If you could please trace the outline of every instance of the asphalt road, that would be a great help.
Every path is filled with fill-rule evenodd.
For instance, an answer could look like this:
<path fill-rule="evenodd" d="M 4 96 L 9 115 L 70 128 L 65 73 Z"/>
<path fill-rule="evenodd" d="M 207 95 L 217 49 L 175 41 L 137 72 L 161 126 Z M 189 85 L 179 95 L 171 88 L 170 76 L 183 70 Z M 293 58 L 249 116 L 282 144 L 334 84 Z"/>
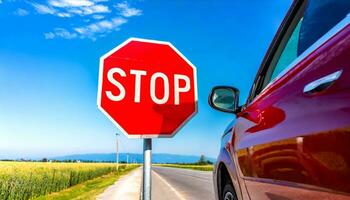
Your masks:
<path fill-rule="evenodd" d="M 153 166 L 152 179 L 152 200 L 169 200 L 167 199 L 176 200 L 214 200 L 214 193 L 212 177 L 212 172 L 208 172 L 192 170 L 175 168 L 159 167 Z"/>

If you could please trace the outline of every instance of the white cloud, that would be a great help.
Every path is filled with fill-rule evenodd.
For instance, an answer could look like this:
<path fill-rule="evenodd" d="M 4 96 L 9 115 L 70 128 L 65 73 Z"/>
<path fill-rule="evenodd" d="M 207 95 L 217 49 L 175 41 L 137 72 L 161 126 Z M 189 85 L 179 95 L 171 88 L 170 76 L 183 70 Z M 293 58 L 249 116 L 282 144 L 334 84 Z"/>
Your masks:
<path fill-rule="evenodd" d="M 103 19 L 105 17 L 102 15 L 93 15 L 92 17 L 97 20 Z"/>
<path fill-rule="evenodd" d="M 47 33 L 44 33 L 45 40 L 46 39 L 54 39 L 55 38 L 55 34 L 51 32 Z"/>
<path fill-rule="evenodd" d="M 31 3 L 37 11 L 38 13 L 43 14 L 50 14 L 55 15 L 59 17 L 73 17 L 74 15 L 78 15 L 82 16 L 101 13 L 107 13 L 111 12 L 108 6 L 100 4 L 95 4 L 94 2 L 87 0 L 49 0 L 48 5 L 35 3 Z"/>
<path fill-rule="evenodd" d="M 77 33 L 79 33 L 81 38 L 85 38 L 96 39 L 96 36 L 101 36 L 112 31 L 117 31 L 121 28 L 118 28 L 123 24 L 127 22 L 127 20 L 123 18 L 117 17 L 110 20 L 105 20 L 98 22 L 87 25 L 89 26 L 82 27 L 78 27 L 74 29 Z"/>
<path fill-rule="evenodd" d="M 121 3 L 118 3 L 116 6 L 116 7 L 121 13 L 121 15 L 125 17 L 129 17 L 138 16 L 142 14 L 142 10 L 130 7 L 129 4 L 125 1 Z"/>
<path fill-rule="evenodd" d="M 71 8 L 66 11 L 73 14 L 82 15 L 83 15 L 83 11 L 79 8 Z"/>
<path fill-rule="evenodd" d="M 106 13 L 110 12 L 109 8 L 107 6 L 101 5 L 93 5 L 95 6 L 83 7 L 79 8 L 82 10 L 82 14 L 84 15 L 88 15 L 96 13 Z"/>
<path fill-rule="evenodd" d="M 66 7 L 77 7 L 86 6 L 90 6 L 94 5 L 94 2 L 87 0 L 49 0 L 48 2 L 51 6 L 63 8 Z"/>
<path fill-rule="evenodd" d="M 73 16 L 69 13 L 64 12 L 61 12 L 57 13 L 57 16 L 62 17 L 71 17 Z"/>
<path fill-rule="evenodd" d="M 44 33 L 45 39 L 49 39 L 62 38 L 66 39 L 83 38 L 88 38 L 94 40 L 100 37 L 104 37 L 109 33 L 120 30 L 120 26 L 128 22 L 127 18 L 142 15 L 142 10 L 132 7 L 125 1 L 118 3 L 114 6 L 119 12 L 111 12 L 110 7 L 113 1 L 105 0 L 46 0 L 45 3 L 30 3 L 35 9 L 38 14 L 48 14 L 63 18 L 69 18 L 74 17 L 74 21 L 67 19 L 67 26 L 70 22 L 70 27 L 64 28 L 55 28 L 53 31 Z M 72 25 L 77 24 L 79 25 Z"/>
<path fill-rule="evenodd" d="M 76 33 L 67 31 L 66 29 L 60 28 L 56 28 L 55 27 L 54 32 L 44 33 L 45 40 L 46 39 L 51 39 L 58 38 L 71 39 L 75 38 L 79 35 Z"/>
<path fill-rule="evenodd" d="M 43 14 L 55 14 L 56 12 L 56 10 L 51 7 L 41 4 L 36 3 L 32 3 L 32 7 L 33 5 L 34 7 L 38 13 Z"/>
<path fill-rule="evenodd" d="M 13 13 L 16 15 L 21 16 L 25 16 L 29 14 L 30 13 L 26 10 L 21 8 L 19 8 Z"/>

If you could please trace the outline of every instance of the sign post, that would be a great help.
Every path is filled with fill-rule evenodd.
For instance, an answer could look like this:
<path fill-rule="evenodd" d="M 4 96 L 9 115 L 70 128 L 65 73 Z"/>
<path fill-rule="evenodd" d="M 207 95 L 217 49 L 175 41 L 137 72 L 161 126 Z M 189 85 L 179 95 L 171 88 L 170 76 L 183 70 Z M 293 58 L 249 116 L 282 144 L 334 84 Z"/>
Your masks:
<path fill-rule="evenodd" d="M 144 157 L 144 161 L 143 178 L 143 200 L 151 200 L 151 165 L 152 147 L 152 139 L 144 139 L 144 153 L 143 151 Z"/>
<path fill-rule="evenodd" d="M 144 200 L 151 200 L 151 164 L 152 138 L 166 138 L 173 137 L 181 128 L 188 121 L 194 116 L 197 111 L 197 93 L 196 70 L 195 66 L 180 53 L 171 43 L 159 41 L 134 38 L 130 38 L 101 57 L 100 60 L 98 90 L 97 104 L 99 109 L 119 128 L 121 132 L 129 138 L 139 138 L 144 140 L 143 192 L 142 196 Z"/>

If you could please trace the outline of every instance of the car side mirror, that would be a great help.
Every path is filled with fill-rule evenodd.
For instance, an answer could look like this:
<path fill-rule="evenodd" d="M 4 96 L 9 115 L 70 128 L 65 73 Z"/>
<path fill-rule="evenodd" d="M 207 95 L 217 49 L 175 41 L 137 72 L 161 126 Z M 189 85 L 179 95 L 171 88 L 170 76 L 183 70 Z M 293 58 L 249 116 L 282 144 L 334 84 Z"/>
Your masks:
<path fill-rule="evenodd" d="M 233 87 L 225 86 L 217 86 L 212 89 L 212 90 L 209 96 L 209 105 L 213 108 L 220 111 L 224 112 L 233 113 L 237 113 L 239 109 L 238 102 L 239 104 L 239 90 Z"/>

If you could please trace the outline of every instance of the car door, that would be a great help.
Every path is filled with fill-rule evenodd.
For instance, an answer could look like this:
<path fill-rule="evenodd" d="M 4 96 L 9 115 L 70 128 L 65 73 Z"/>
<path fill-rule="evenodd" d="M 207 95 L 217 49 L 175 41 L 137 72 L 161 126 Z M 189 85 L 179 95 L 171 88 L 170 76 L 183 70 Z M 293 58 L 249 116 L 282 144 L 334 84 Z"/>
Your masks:
<path fill-rule="evenodd" d="M 235 156 L 240 168 L 240 175 L 244 180 L 251 199 L 347 199 L 350 192 L 350 24 L 350 0 L 310 0 L 308 1 L 296 1 L 293 5 L 276 36 L 259 71 L 247 103 L 238 114 L 235 129 L 234 148 Z"/>

